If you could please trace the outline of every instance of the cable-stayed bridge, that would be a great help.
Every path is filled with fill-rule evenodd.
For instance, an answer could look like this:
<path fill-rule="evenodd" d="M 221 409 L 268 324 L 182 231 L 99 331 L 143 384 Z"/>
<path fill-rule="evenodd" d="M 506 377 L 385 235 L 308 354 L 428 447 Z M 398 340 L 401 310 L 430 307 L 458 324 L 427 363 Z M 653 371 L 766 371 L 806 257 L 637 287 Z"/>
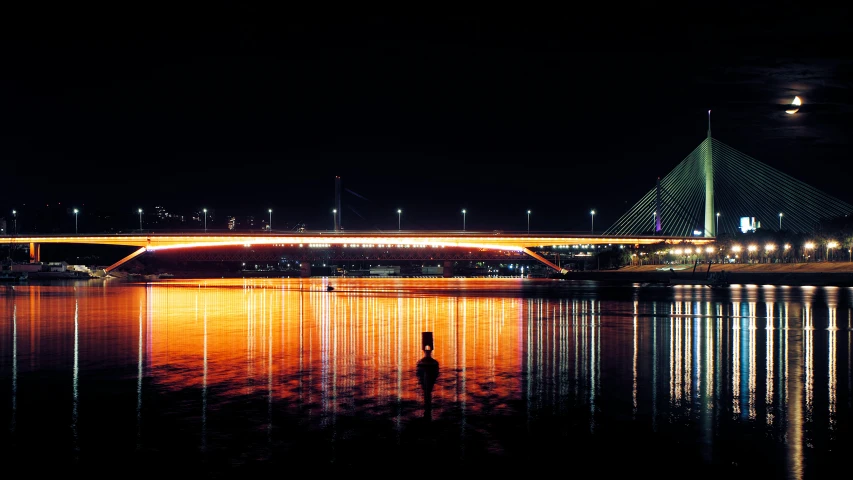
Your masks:
<path fill-rule="evenodd" d="M 788 175 L 711 137 L 709 132 L 708 137 L 701 143 L 651 190 L 604 232 L 605 235 L 643 235 L 716 237 L 719 233 L 733 233 L 739 229 L 741 217 L 754 218 L 756 224 L 765 229 L 798 232 L 811 232 L 823 220 L 853 214 L 853 206 Z"/>

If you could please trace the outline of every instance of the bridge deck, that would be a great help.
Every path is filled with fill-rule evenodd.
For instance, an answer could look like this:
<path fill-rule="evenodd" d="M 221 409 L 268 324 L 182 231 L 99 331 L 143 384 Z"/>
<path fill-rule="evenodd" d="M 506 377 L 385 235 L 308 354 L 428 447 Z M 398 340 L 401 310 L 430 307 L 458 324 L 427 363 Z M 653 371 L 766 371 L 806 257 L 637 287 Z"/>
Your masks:
<path fill-rule="evenodd" d="M 700 237 L 615 236 L 560 234 L 531 234 L 527 235 L 477 232 L 402 232 L 390 233 L 362 232 L 306 232 L 297 234 L 289 233 L 284 234 L 274 233 L 251 235 L 236 233 L 194 233 L 67 235 L 10 236 L 0 239 L 11 244 L 29 244 L 32 261 L 39 261 L 40 244 L 81 244 L 138 247 L 137 251 L 108 267 L 107 273 L 145 251 L 154 251 L 166 249 L 188 249 L 210 247 L 273 245 L 277 246 L 322 247 L 339 246 L 358 248 L 385 247 L 404 248 L 408 247 L 461 248 L 523 252 L 561 273 L 566 271 L 530 249 L 538 247 L 564 245 L 631 245 L 652 244 L 662 242 L 704 244 L 714 240 Z"/>
<path fill-rule="evenodd" d="M 143 247 L 149 250 L 169 248 L 184 248 L 244 245 L 350 245 L 354 247 L 366 245 L 426 245 L 440 247 L 466 247 L 496 249 L 520 250 L 527 247 L 558 245 L 603 245 L 607 244 L 628 245 L 652 244 L 661 242 L 702 244 L 714 241 L 713 239 L 701 237 L 625 236 L 582 235 L 572 234 L 499 234 L 483 232 L 414 232 L 386 233 L 364 232 L 306 232 L 297 234 L 289 233 L 285 234 L 205 233 L 174 233 L 67 235 L 9 236 L 0 238 L 0 242 L 15 244 L 83 244 Z"/>

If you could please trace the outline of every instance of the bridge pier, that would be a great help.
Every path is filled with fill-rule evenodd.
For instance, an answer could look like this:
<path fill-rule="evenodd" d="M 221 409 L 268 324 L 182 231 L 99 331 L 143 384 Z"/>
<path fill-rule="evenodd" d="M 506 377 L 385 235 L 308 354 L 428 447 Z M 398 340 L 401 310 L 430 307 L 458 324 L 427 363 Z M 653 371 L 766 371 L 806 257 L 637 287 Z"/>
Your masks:
<path fill-rule="evenodd" d="M 41 261 L 40 250 L 41 244 L 39 243 L 30 242 L 29 247 L 29 257 L 30 263 L 37 263 Z"/>
<path fill-rule="evenodd" d="M 444 279 L 445 278 L 449 278 L 453 277 L 453 261 L 451 261 L 445 260 L 443 263 L 443 267 L 442 271 Z"/>

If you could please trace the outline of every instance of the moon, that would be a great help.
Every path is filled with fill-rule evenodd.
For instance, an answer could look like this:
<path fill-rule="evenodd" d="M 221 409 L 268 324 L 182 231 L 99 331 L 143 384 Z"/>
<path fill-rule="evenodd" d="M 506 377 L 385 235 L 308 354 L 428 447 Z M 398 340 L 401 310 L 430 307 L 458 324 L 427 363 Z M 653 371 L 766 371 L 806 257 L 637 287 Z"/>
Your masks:
<path fill-rule="evenodd" d="M 801 99 L 797 96 L 795 96 L 794 100 L 793 100 L 791 105 L 795 107 L 798 107 L 802 105 Z M 798 112 L 799 108 L 794 108 L 784 111 L 788 114 L 794 114 Z"/>

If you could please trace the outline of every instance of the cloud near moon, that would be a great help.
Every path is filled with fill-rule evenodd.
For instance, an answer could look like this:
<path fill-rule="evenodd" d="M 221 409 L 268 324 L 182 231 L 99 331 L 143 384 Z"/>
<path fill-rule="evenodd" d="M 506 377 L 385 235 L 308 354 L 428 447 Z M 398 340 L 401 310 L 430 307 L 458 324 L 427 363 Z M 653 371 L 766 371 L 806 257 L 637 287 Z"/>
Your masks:
<path fill-rule="evenodd" d="M 793 100 L 791 105 L 797 108 L 794 108 L 786 110 L 787 115 L 788 114 L 793 114 L 797 113 L 799 109 L 798 107 L 802 105 L 802 103 L 799 97 L 795 96 L 794 100 Z"/>

